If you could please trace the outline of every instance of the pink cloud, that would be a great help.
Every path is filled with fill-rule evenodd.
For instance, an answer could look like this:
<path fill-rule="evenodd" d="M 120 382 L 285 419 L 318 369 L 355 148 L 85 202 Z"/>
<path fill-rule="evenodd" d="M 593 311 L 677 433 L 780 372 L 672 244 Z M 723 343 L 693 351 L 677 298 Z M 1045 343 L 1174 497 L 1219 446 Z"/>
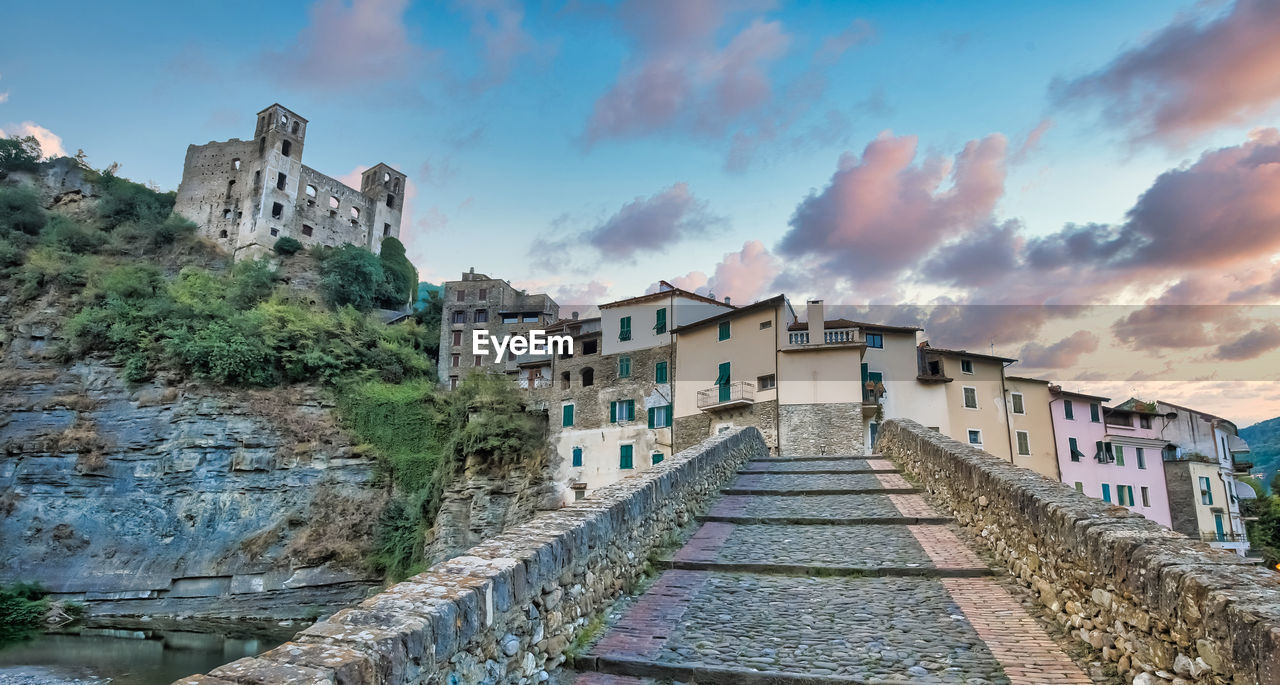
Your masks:
<path fill-rule="evenodd" d="M 875 36 L 875 31 L 871 24 L 863 19 L 856 19 L 840 33 L 825 38 L 815 57 L 820 61 L 831 62 L 837 60 L 852 48 L 870 42 Z"/>
<path fill-rule="evenodd" d="M 1019 355 L 1021 364 L 1030 367 L 1044 369 L 1059 369 L 1074 367 L 1082 355 L 1096 351 L 1099 344 L 1099 336 L 1089 331 L 1079 331 L 1074 334 L 1047 345 L 1039 342 L 1032 342 L 1024 345 Z"/>
<path fill-rule="evenodd" d="M 968 144 L 952 159 L 935 156 L 916 162 L 917 139 L 913 136 L 896 137 L 887 132 L 866 146 L 860 157 L 845 153 L 827 187 L 804 198 L 793 213 L 788 231 L 779 244 L 779 252 L 789 257 L 812 257 L 835 274 L 853 281 L 892 277 L 932 251 L 939 243 L 992 220 L 992 212 L 1004 189 L 1006 140 L 998 133 Z"/>
<path fill-rule="evenodd" d="M 329 91 L 364 84 L 389 82 L 409 76 L 431 59 L 431 55 L 411 40 L 405 18 L 409 0 L 318 0 L 308 11 L 310 21 L 298 34 L 292 45 L 282 51 L 271 51 L 258 59 L 264 71 L 293 86 Z"/>
<path fill-rule="evenodd" d="M 1213 18 L 1183 15 L 1141 45 L 1123 53 L 1100 70 L 1073 80 L 1056 82 L 1053 89 L 1057 102 L 1067 104 L 1099 104 L 1104 118 L 1120 126 L 1131 127 L 1137 140 L 1158 139 L 1177 142 L 1224 124 L 1239 124 L 1266 113 L 1280 100 L 1280 5 L 1270 0 L 1237 0 L 1228 10 Z"/>
<path fill-rule="evenodd" d="M 477 78 L 475 85 L 479 87 L 488 87 L 505 81 L 523 57 L 547 57 L 552 50 L 539 44 L 524 27 L 524 6 L 516 0 L 458 0 L 454 3 L 470 21 L 472 37 L 480 44 L 486 72 Z"/>
<path fill-rule="evenodd" d="M 25 121 L 18 124 L 9 124 L 0 130 L 0 137 L 21 137 L 32 136 L 40 143 L 42 154 L 46 157 L 57 157 L 66 156 L 66 151 L 63 147 L 62 138 L 46 128 L 31 121 Z"/>
<path fill-rule="evenodd" d="M 694 271 L 667 280 L 677 287 L 704 295 L 713 295 L 722 300 L 728 295 L 736 305 L 746 304 L 759 299 L 766 294 L 773 294 L 769 290 L 773 281 L 781 272 L 781 263 L 767 248 L 763 243 L 757 240 L 748 240 L 739 251 L 726 253 L 715 267 L 710 278 L 704 271 Z M 646 292 L 658 292 L 658 283 L 650 286 Z"/>

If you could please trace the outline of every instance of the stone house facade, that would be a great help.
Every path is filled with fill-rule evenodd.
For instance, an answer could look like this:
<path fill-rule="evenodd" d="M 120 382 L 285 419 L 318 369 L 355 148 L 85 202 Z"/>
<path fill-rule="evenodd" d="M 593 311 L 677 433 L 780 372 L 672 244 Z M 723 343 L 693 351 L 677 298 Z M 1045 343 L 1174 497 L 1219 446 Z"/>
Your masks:
<path fill-rule="evenodd" d="M 494 337 L 500 338 L 510 335 L 527 335 L 532 329 L 545 330 L 559 318 L 559 305 L 547 294 L 530 294 L 514 287 L 507 281 L 478 273 L 473 268 L 455 281 L 448 281 L 443 284 L 443 304 L 438 375 L 440 382 L 453 388 L 468 374 L 478 369 L 503 373 L 514 369 L 515 355 L 509 355 L 507 359 L 497 360 L 492 354 L 483 356 L 474 354 L 473 331 L 484 330 Z"/>
<path fill-rule="evenodd" d="M 238 258 L 259 256 L 270 250 L 280 237 L 293 237 L 306 246 L 356 244 L 378 254 L 383 238 L 399 237 L 407 176 L 381 162 L 362 173 L 360 189 L 354 189 L 301 163 L 309 121 L 276 103 L 258 113 L 254 138 L 188 146 L 175 205 L 175 212 L 197 224 L 201 234 Z"/>

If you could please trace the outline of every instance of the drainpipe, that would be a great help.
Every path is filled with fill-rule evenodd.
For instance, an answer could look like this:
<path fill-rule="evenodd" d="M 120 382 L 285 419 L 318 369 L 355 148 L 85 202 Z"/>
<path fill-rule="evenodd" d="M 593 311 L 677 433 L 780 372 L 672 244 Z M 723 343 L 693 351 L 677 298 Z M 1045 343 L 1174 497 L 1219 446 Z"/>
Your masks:
<path fill-rule="evenodd" d="M 1059 460 L 1058 449 L 1058 445 L 1056 441 L 1056 422 L 1053 413 L 1053 404 L 1055 400 L 1051 397 L 1049 405 L 1050 412 L 1051 436 L 1054 448 L 1054 463 L 1057 482 L 1062 482 L 1061 464 Z"/>
<path fill-rule="evenodd" d="M 778 457 L 782 456 L 781 446 L 783 442 L 781 432 L 781 422 L 780 418 L 782 409 L 781 386 L 779 374 L 779 357 L 780 353 L 778 336 L 788 334 L 780 328 L 780 306 L 776 306 L 774 310 L 774 336 L 775 358 L 775 395 L 776 399 L 775 420 L 775 434 L 778 444 Z"/>
<path fill-rule="evenodd" d="M 1006 431 L 1010 454 L 1010 463 L 1014 464 L 1014 456 L 1015 452 L 1013 440 L 1012 417 L 1008 403 L 1009 399 L 1005 379 L 1005 369 L 1014 362 L 1002 362 L 1001 371 L 1002 405 L 1005 412 Z"/>

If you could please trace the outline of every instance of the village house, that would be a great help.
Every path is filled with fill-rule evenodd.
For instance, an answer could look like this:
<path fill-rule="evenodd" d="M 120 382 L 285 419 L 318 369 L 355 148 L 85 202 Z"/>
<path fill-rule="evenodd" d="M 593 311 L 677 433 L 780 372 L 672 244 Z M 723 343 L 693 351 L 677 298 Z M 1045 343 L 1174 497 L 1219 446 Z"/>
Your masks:
<path fill-rule="evenodd" d="M 473 345 L 473 331 L 482 330 L 497 338 L 514 335 L 526 335 L 533 329 L 544 330 L 559 317 L 559 307 L 551 297 L 545 294 L 530 294 L 514 287 L 507 281 L 478 273 L 472 268 L 455 281 L 448 281 L 443 284 L 443 307 L 441 325 L 439 381 L 454 389 L 466 374 L 479 370 L 505 373 L 516 355 L 512 354 L 501 360 L 489 355 L 476 354 Z"/>

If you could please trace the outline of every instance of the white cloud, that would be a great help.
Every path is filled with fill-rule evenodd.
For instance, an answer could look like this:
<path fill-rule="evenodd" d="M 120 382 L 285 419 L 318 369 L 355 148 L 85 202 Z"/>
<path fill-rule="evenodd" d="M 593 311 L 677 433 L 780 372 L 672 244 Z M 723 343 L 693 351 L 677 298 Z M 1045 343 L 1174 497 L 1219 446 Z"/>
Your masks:
<path fill-rule="evenodd" d="M 29 121 L 18 124 L 10 124 L 0 129 L 0 136 L 9 137 L 19 137 L 34 136 L 40 144 L 43 155 L 47 157 L 59 157 L 67 154 L 62 144 L 62 138 L 46 128 Z"/>

